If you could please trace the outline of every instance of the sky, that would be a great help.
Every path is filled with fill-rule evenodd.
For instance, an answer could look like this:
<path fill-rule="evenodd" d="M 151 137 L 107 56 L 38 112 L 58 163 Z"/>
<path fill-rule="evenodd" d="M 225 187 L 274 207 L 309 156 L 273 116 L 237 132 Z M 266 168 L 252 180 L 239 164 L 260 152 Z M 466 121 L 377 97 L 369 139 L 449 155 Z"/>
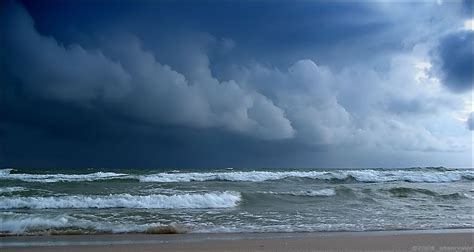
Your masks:
<path fill-rule="evenodd" d="M 33 0 L 27 1 L 1 1 L 0 13 L 0 166 L 49 168 L 56 167 L 167 168 L 245 167 L 249 168 L 346 167 L 402 167 L 425 166 L 473 167 L 474 118 L 473 87 L 474 30 L 473 1 L 179 1 L 83 0 L 79 1 Z"/>

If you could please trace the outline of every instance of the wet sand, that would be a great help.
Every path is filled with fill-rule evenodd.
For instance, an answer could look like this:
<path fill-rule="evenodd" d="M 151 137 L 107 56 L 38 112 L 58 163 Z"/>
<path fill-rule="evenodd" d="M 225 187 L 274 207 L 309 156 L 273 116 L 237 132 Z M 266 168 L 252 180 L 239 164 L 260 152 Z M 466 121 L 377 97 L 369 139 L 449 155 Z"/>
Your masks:
<path fill-rule="evenodd" d="M 132 251 L 136 252 L 141 251 L 322 251 L 425 251 L 474 251 L 474 229 L 456 229 L 454 230 L 395 231 L 361 232 L 330 232 L 308 233 L 257 233 L 239 234 L 235 233 L 219 234 L 183 234 L 155 235 L 133 234 L 99 235 L 40 236 L 6 237 L 0 238 L 1 252 L 14 251 L 65 251 L 69 252 L 84 251 Z"/>

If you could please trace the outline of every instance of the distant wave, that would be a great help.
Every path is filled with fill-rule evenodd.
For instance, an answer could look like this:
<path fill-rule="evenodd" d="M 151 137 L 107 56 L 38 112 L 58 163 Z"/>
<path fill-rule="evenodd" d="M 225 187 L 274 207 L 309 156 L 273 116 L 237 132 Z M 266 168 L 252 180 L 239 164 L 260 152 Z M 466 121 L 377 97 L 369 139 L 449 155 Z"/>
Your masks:
<path fill-rule="evenodd" d="M 51 182 L 63 182 L 86 181 L 105 180 L 110 179 L 125 178 L 128 174 L 117 173 L 113 172 L 99 172 L 87 174 L 41 174 L 15 173 L 11 173 L 12 169 L 2 169 L 0 172 L 0 179 L 15 180 L 20 180 L 28 182 L 53 183 Z"/>
<path fill-rule="evenodd" d="M 425 170 L 375 170 L 345 170 L 323 171 L 294 171 L 278 172 L 260 171 L 238 172 L 209 172 L 199 173 L 195 172 L 189 173 L 161 173 L 138 176 L 138 179 L 142 182 L 180 182 L 203 181 L 220 181 L 251 182 L 260 182 L 272 180 L 279 180 L 289 178 L 304 178 L 339 181 L 352 180 L 369 183 L 380 182 L 405 181 L 408 182 L 452 182 L 466 179 L 470 180 L 474 179 L 474 171 L 466 170 L 433 171 Z"/>
<path fill-rule="evenodd" d="M 217 172 L 185 172 L 181 173 L 177 171 L 170 172 L 166 172 L 144 175 L 129 174 L 110 172 L 99 172 L 87 174 L 40 174 L 18 173 L 11 173 L 11 169 L 0 170 L 0 180 L 20 180 L 28 182 L 50 183 L 59 182 L 94 181 L 117 179 L 135 179 L 141 182 L 153 182 L 168 183 L 214 181 L 251 182 L 258 182 L 287 179 L 290 178 L 304 178 L 338 182 L 342 183 L 348 181 L 368 183 L 391 182 L 396 181 L 437 183 L 448 182 L 453 182 L 463 180 L 474 180 L 474 170 L 427 169 L 383 170 L 370 169 L 356 170 L 338 170 L 316 171 L 239 171 Z"/>
<path fill-rule="evenodd" d="M 0 169 L 0 176 L 2 176 L 9 175 L 11 171 L 15 170 L 13 169 L 10 168 L 6 169 Z"/>
<path fill-rule="evenodd" d="M 14 209 L 23 208 L 34 209 L 85 208 L 139 208 L 143 209 L 162 208 L 166 209 L 183 208 L 229 208 L 237 206 L 241 198 L 240 193 L 232 192 L 215 192 L 213 193 L 193 194 L 171 195 L 139 195 L 119 194 L 104 196 L 85 196 L 81 195 L 73 196 L 43 197 L 17 197 L 13 198 L 7 197 L 0 197 L 0 209 Z"/>
<path fill-rule="evenodd" d="M 30 189 L 28 189 L 23 187 L 15 186 L 13 187 L 0 187 L 0 194 L 10 193 L 17 192 L 26 191 Z"/>
<path fill-rule="evenodd" d="M 327 189 L 315 190 L 300 191 L 282 192 L 272 192 L 274 191 L 266 192 L 262 192 L 262 193 L 279 195 L 283 195 L 300 196 L 307 196 L 312 197 L 316 196 L 323 197 L 334 196 L 336 195 L 336 191 L 334 189 L 330 188 L 325 188 Z"/>

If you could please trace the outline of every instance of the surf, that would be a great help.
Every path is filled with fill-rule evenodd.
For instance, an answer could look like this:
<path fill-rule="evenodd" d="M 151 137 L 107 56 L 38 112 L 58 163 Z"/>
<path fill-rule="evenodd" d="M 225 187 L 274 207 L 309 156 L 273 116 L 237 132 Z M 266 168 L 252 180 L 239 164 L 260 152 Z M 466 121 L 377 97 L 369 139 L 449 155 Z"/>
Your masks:
<path fill-rule="evenodd" d="M 89 196 L 81 195 L 41 197 L 0 197 L 0 209 L 76 209 L 80 208 L 84 209 L 89 208 L 125 208 L 148 209 L 173 209 L 196 208 L 231 208 L 237 206 L 241 199 L 240 193 L 234 192 L 210 192 L 212 193 L 192 194 L 161 195 L 157 194 L 151 195 L 141 195 L 119 194 L 104 195 L 100 196 L 96 195 Z"/>

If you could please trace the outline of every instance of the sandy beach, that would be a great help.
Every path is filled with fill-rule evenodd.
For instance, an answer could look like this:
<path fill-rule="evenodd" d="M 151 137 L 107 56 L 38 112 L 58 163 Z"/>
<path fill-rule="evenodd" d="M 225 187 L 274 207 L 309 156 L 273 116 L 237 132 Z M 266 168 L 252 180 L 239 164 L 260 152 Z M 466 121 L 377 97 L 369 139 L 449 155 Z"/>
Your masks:
<path fill-rule="evenodd" d="M 474 230 L 468 229 L 457 229 L 453 230 L 396 231 L 362 232 L 331 232 L 309 233 L 292 233 L 204 234 L 152 235 L 134 234 L 100 235 L 42 236 L 4 237 L 0 238 L 2 251 L 66 251 L 70 252 L 79 251 L 474 251 L 473 244 L 473 238 Z"/>

